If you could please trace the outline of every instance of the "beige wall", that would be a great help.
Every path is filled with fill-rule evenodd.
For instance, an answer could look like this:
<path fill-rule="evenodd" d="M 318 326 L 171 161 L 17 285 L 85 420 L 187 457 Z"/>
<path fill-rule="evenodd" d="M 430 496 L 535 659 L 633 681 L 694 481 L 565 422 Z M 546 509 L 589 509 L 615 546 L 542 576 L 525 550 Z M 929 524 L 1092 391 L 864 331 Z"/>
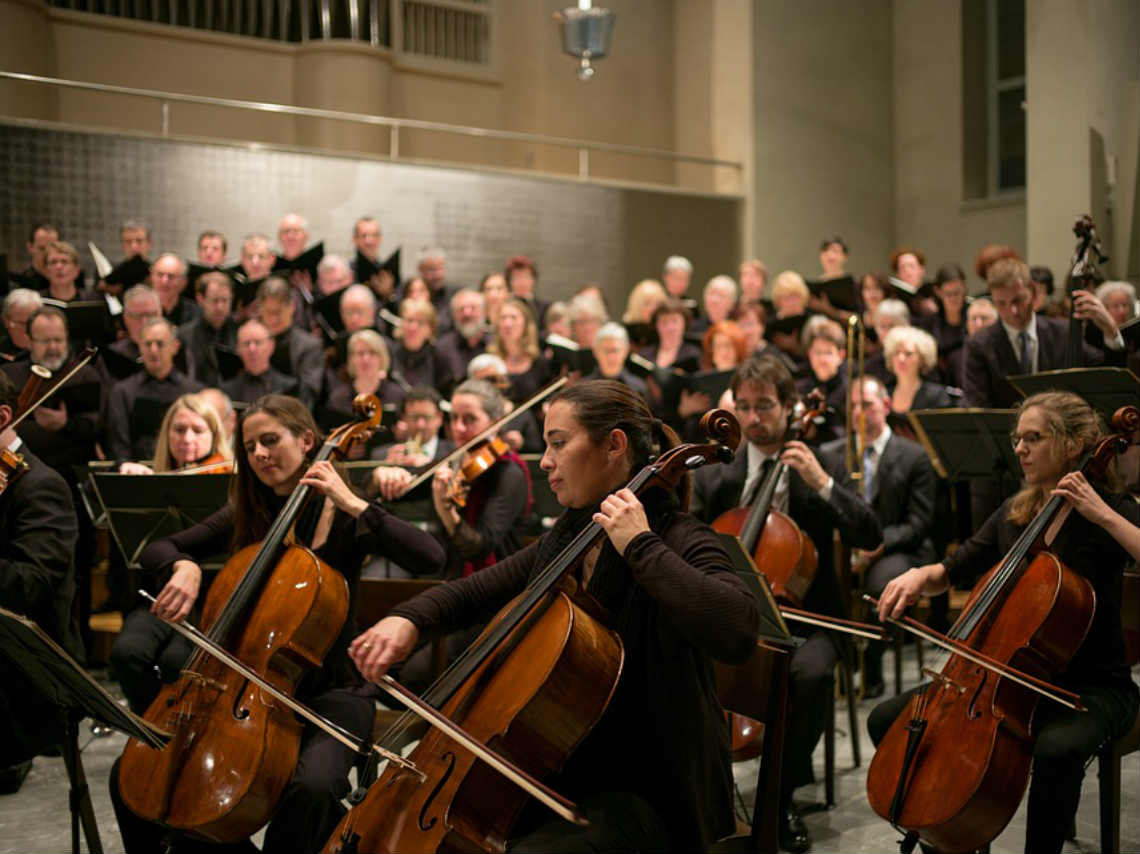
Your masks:
<path fill-rule="evenodd" d="M 891 3 L 887 0 L 852 3 L 841 0 L 814 0 L 808 13 L 803 4 L 764 0 L 754 3 L 755 85 L 755 251 L 773 273 L 792 267 L 810 278 L 819 274 L 818 241 L 827 233 L 839 232 L 851 246 L 851 268 L 858 271 L 879 266 L 890 244 L 892 224 L 891 107 Z"/>
<path fill-rule="evenodd" d="M 1128 230 L 1137 228 L 1130 211 L 1120 212 L 1122 230 L 1117 241 L 1115 216 L 1108 211 L 1108 178 L 1135 175 L 1134 168 L 1120 164 L 1121 157 L 1134 157 L 1137 99 L 1124 97 L 1134 89 L 1140 67 L 1140 10 L 1134 0 L 1027 0 L 1028 181 L 1028 248 L 1032 262 L 1048 264 L 1059 278 L 1067 271 L 1075 241 L 1071 229 L 1077 214 L 1091 213 L 1101 232 L 1106 252 L 1113 256 L 1104 272 L 1112 276 L 1124 276 Z M 1120 187 L 1118 194 L 1127 204 L 1135 190 Z"/>

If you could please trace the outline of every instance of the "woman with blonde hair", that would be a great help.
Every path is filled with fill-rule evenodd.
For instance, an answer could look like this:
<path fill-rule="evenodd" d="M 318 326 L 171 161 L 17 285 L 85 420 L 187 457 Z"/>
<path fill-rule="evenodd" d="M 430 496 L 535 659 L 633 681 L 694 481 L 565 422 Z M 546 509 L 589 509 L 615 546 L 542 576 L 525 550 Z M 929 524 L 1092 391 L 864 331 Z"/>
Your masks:
<path fill-rule="evenodd" d="M 122 462 L 119 467 L 119 474 L 150 474 L 202 468 L 208 473 L 223 473 L 231 470 L 232 454 L 216 409 L 209 401 L 197 394 L 185 394 L 176 399 L 166 411 L 158 433 L 155 455 L 150 465 L 138 462 Z"/>
<path fill-rule="evenodd" d="M 947 386 L 923 378 L 937 368 L 937 345 L 932 335 L 924 330 L 911 326 L 896 326 L 885 335 L 883 352 L 885 365 L 892 378 L 888 385 L 891 395 L 891 411 L 897 415 L 904 415 L 913 409 L 917 410 L 952 407 L 954 403 Z"/>
<path fill-rule="evenodd" d="M 422 385 L 439 389 L 449 388 L 452 382 L 446 362 L 436 354 L 434 343 L 437 331 L 438 315 L 430 300 L 406 299 L 400 305 L 400 317 L 399 340 L 391 356 L 390 375 L 398 382 L 406 383 L 410 387 Z"/>
<path fill-rule="evenodd" d="M 501 358 L 505 364 L 510 385 L 508 397 L 514 404 L 528 399 L 552 379 L 552 369 L 548 360 L 540 356 L 537 323 L 530 305 L 520 297 L 508 297 L 499 309 L 499 319 L 486 352 Z"/>
<path fill-rule="evenodd" d="M 1001 506 L 974 535 L 940 563 L 913 568 L 887 584 L 879 603 L 879 618 L 898 617 L 922 595 L 942 593 L 951 581 L 968 587 L 1006 555 L 1021 533 L 1055 494 L 1067 502 L 1045 533 L 1045 545 L 1064 566 L 1090 583 L 1095 594 L 1095 610 L 1087 634 L 1065 670 L 1052 681 L 1079 695 L 1086 710 L 1076 713 L 1054 702 L 1039 702 L 1033 720 L 1034 740 L 1032 774 L 1029 788 L 1025 851 L 1057 854 L 1061 851 L 1077 809 L 1085 765 L 1103 746 L 1126 733 L 1135 720 L 1140 703 L 1140 692 L 1130 676 L 1121 626 L 1121 575 L 1126 562 L 1140 553 L 1140 509 L 1132 497 L 1093 487 L 1077 469 L 1082 456 L 1102 438 L 1099 416 L 1082 398 L 1067 392 L 1050 391 L 1031 396 L 1020 405 L 1010 438 L 1022 469 L 1025 487 Z M 878 706 L 871 714 L 867 725 L 876 744 L 910 701 L 914 692 L 907 692 Z"/>

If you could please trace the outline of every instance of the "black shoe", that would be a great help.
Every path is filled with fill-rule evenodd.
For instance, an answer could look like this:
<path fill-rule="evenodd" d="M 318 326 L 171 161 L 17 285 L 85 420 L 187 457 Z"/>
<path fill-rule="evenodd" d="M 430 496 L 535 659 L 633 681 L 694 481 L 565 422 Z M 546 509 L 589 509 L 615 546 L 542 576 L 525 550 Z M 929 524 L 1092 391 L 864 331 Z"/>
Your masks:
<path fill-rule="evenodd" d="M 32 759 L 12 766 L 0 769 L 0 794 L 14 794 L 20 789 L 32 766 Z"/>
<path fill-rule="evenodd" d="M 789 804 L 787 808 L 781 812 L 778 833 L 779 846 L 782 850 L 796 854 L 800 854 L 809 850 L 811 846 L 811 838 L 799 812 L 794 805 Z"/>
<path fill-rule="evenodd" d="M 885 692 L 885 685 L 884 680 L 880 680 L 867 683 L 864 687 L 862 696 L 866 699 L 876 699 L 882 696 Z"/>

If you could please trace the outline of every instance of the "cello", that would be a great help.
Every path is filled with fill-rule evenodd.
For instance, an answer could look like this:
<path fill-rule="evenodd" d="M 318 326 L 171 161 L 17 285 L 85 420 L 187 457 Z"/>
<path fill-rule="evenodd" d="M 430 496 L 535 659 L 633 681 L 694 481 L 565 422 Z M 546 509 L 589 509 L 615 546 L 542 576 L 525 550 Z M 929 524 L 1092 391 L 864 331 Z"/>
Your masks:
<path fill-rule="evenodd" d="M 287 705 L 211 655 L 197 651 L 186 664 L 178 681 L 164 686 L 145 714 L 147 721 L 173 734 L 169 743 L 158 753 L 132 738 L 123 749 L 119 781 L 122 800 L 139 817 L 216 842 L 235 842 L 246 838 L 270 820 L 297 763 L 302 724 Z M 291 542 L 292 528 L 311 495 L 310 486 L 297 486 L 263 540 L 238 551 L 225 564 L 208 591 L 201 618 L 211 640 L 280 691 L 291 695 L 307 670 L 319 666 L 341 630 L 348 613 L 349 591 L 345 578 L 304 547 Z M 376 397 L 360 395 L 354 403 L 359 420 L 332 431 L 313 461 L 317 462 L 344 454 L 354 442 L 366 440 L 380 427 L 382 410 Z"/>
<path fill-rule="evenodd" d="M 738 535 L 744 548 L 753 558 L 760 572 L 765 576 L 777 601 L 799 606 L 810 587 L 818 568 L 818 554 L 814 544 L 787 514 L 772 507 L 777 486 L 788 465 L 778 460 L 758 486 L 751 505 L 726 511 L 713 521 L 711 527 L 718 532 Z M 808 431 L 815 420 L 824 413 L 825 405 L 821 392 L 814 390 L 807 397 L 807 408 L 795 417 L 789 431 L 788 439 L 797 439 Z"/>
<path fill-rule="evenodd" d="M 567 576 L 606 533 L 600 525 L 591 521 L 528 585 L 526 589 L 500 610 L 477 640 L 424 694 L 424 702 L 539 778 L 556 771 L 604 713 L 620 676 L 624 654 L 619 636 L 590 614 L 598 609 L 571 589 Z M 330 852 L 369 852 L 502 851 L 527 795 L 474 758 L 473 754 L 440 730 L 432 728 L 407 758 L 427 777 L 421 781 L 401 768 L 387 768 L 337 827 L 324 850 Z M 686 444 L 669 449 L 635 475 L 626 487 L 638 495 L 651 488 L 675 489 L 687 472 L 710 462 L 732 460 L 731 448 L 740 438 L 739 426 L 732 414 L 716 409 L 701 421 L 713 442 L 701 445 Z M 384 743 L 399 736 L 399 724 L 385 736 Z"/>
<path fill-rule="evenodd" d="M 952 652 L 946 663 L 914 697 L 891 726 L 872 759 L 867 780 L 868 799 L 875 812 L 906 833 L 909 849 L 919 839 L 946 852 L 966 852 L 988 844 L 1006 827 L 1020 803 L 1027 784 L 1034 747 L 1033 718 L 1041 694 L 1075 708 L 1081 708 L 1079 698 L 1048 685 L 1047 680 L 1062 671 L 1084 641 L 1093 618 L 1097 598 L 1089 581 L 1070 570 L 1044 546 L 1044 537 L 1066 502 L 1055 495 L 1041 509 L 1000 562 L 980 580 L 948 635 L 935 638 Z M 1092 479 L 1102 475 L 1115 455 L 1127 446 L 1140 421 L 1135 406 L 1118 410 L 1112 422 L 1117 432 L 1084 453 L 1076 469 Z"/>

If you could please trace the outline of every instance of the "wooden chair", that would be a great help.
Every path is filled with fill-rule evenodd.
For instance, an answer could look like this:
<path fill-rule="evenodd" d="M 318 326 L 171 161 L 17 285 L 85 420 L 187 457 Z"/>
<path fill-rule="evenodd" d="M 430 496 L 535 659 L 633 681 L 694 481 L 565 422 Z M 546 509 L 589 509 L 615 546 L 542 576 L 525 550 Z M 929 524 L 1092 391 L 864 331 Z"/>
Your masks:
<path fill-rule="evenodd" d="M 783 745 L 786 726 L 789 662 L 790 652 L 765 644 L 759 644 L 755 653 L 743 664 L 735 665 L 713 662 L 720 702 L 726 709 L 761 722 L 763 726 L 763 742 L 750 833 L 746 835 L 735 835 L 716 842 L 711 850 L 720 854 L 731 852 L 754 852 L 758 854 L 775 854 L 778 846 L 778 806 Z"/>

